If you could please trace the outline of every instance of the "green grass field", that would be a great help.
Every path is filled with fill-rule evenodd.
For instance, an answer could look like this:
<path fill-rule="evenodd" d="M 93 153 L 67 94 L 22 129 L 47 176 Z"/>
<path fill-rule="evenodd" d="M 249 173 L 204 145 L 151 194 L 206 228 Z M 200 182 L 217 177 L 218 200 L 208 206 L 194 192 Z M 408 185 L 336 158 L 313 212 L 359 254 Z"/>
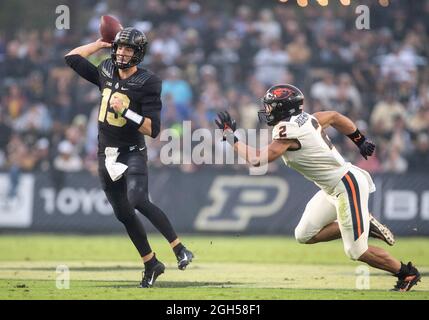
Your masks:
<path fill-rule="evenodd" d="M 92 236 L 0 235 L 0 300 L 9 299 L 206 299 L 405 299 L 429 299 L 429 238 L 401 238 L 392 249 L 378 240 L 370 242 L 385 248 L 404 261 L 412 260 L 419 268 L 423 276 L 422 281 L 408 293 L 389 292 L 396 279 L 386 273 L 370 268 L 369 290 L 355 289 L 362 263 L 350 261 L 344 254 L 341 241 L 311 245 L 300 245 L 290 238 L 282 237 L 229 237 L 207 236 L 183 236 L 184 243 L 195 252 L 196 258 L 191 266 L 184 272 L 177 269 L 175 259 L 166 241 L 159 236 L 150 235 L 151 244 L 158 258 L 167 265 L 166 273 L 159 277 L 155 288 L 147 289 L 137 288 L 141 278 L 142 264 L 133 246 L 126 236 Z M 56 289 L 56 267 L 61 264 L 68 266 L 70 271 L 70 289 Z"/>

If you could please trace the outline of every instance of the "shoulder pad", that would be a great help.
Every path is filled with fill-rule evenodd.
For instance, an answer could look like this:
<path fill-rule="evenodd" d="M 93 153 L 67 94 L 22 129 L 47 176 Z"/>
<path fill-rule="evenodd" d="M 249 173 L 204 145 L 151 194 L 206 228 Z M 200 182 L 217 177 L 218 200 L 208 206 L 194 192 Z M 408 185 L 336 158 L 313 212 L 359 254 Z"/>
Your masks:
<path fill-rule="evenodd" d="M 100 65 L 101 74 L 112 79 L 114 70 L 114 65 L 111 59 L 107 59 L 103 61 L 102 61 Z"/>
<path fill-rule="evenodd" d="M 312 116 L 310 114 L 303 112 L 302 113 L 296 116 L 293 116 L 290 121 L 294 123 L 299 127 L 303 126 Z"/>
<path fill-rule="evenodd" d="M 138 75 L 132 78 L 128 84 L 131 85 L 144 85 L 150 78 L 154 76 L 154 74 L 152 71 L 144 69 L 142 69 L 143 71 Z"/>
<path fill-rule="evenodd" d="M 289 121 L 280 121 L 279 123 L 274 126 L 272 133 L 272 138 L 273 140 L 286 139 L 296 139 L 299 135 L 299 127 L 295 122 Z"/>

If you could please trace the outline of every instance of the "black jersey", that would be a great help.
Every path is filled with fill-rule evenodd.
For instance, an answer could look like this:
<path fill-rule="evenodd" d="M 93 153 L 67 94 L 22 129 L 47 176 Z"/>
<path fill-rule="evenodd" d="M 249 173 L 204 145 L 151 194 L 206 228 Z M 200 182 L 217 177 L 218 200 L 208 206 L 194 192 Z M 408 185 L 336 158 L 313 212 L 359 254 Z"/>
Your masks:
<path fill-rule="evenodd" d="M 139 132 L 125 117 L 118 116 L 110 106 L 110 99 L 114 96 L 121 98 L 124 102 L 124 106 L 141 115 L 150 118 L 152 122 L 152 137 L 156 137 L 160 130 L 160 112 L 162 105 L 160 96 L 162 83 L 161 79 L 152 72 L 148 70 L 139 68 L 133 75 L 126 79 L 120 80 L 118 70 L 114 65 L 111 59 L 104 60 L 97 68 L 87 60 L 79 55 L 66 56 L 67 62 L 79 75 L 98 86 L 102 95 L 99 109 L 98 124 L 99 133 L 98 137 L 99 145 L 99 152 L 102 153 L 105 147 L 123 147 L 137 145 L 141 147 L 145 146 L 144 135 Z"/>

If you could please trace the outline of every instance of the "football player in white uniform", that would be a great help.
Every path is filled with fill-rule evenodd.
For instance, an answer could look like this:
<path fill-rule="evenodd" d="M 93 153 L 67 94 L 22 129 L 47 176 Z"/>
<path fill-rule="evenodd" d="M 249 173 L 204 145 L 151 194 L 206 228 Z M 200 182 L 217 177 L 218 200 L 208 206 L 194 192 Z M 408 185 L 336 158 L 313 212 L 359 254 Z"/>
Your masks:
<path fill-rule="evenodd" d="M 269 126 L 273 126 L 272 141 L 266 148 L 257 150 L 240 141 L 234 134 L 236 123 L 226 111 L 218 114 L 217 126 L 223 130 L 223 138 L 231 144 L 240 156 L 244 158 L 253 166 L 260 166 L 282 157 L 286 165 L 299 172 L 306 178 L 315 183 L 320 189 L 307 204 L 301 219 L 295 230 L 295 237 L 299 243 L 312 244 L 342 238 L 346 255 L 352 259 L 364 262 L 373 267 L 390 272 L 399 279 L 392 290 L 407 291 L 420 280 L 421 276 L 411 262 L 405 264 L 394 258 L 384 249 L 368 245 L 368 236 L 378 237 L 393 246 L 394 240 L 390 230 L 372 217 L 368 210 L 368 195 L 376 190 L 369 173 L 344 160 L 335 148 L 324 131 L 327 127 L 332 126 L 341 133 L 348 136 L 357 146 L 365 159 L 373 154 L 376 146 L 364 136 L 350 119 L 334 111 L 317 112 L 311 115 L 303 111 L 304 94 L 297 88 L 288 84 L 272 86 L 263 97 L 264 108 L 258 114 Z"/>

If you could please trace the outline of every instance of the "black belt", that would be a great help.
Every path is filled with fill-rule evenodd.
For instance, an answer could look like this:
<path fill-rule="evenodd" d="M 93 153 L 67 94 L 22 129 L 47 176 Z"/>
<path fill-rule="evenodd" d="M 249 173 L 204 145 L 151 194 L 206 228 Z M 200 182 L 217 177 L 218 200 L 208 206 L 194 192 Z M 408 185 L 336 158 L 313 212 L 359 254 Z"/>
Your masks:
<path fill-rule="evenodd" d="M 146 146 L 140 147 L 138 145 L 134 145 L 132 146 L 120 147 L 118 148 L 118 152 L 122 154 L 123 153 L 128 153 L 133 152 L 142 151 L 146 149 Z"/>

